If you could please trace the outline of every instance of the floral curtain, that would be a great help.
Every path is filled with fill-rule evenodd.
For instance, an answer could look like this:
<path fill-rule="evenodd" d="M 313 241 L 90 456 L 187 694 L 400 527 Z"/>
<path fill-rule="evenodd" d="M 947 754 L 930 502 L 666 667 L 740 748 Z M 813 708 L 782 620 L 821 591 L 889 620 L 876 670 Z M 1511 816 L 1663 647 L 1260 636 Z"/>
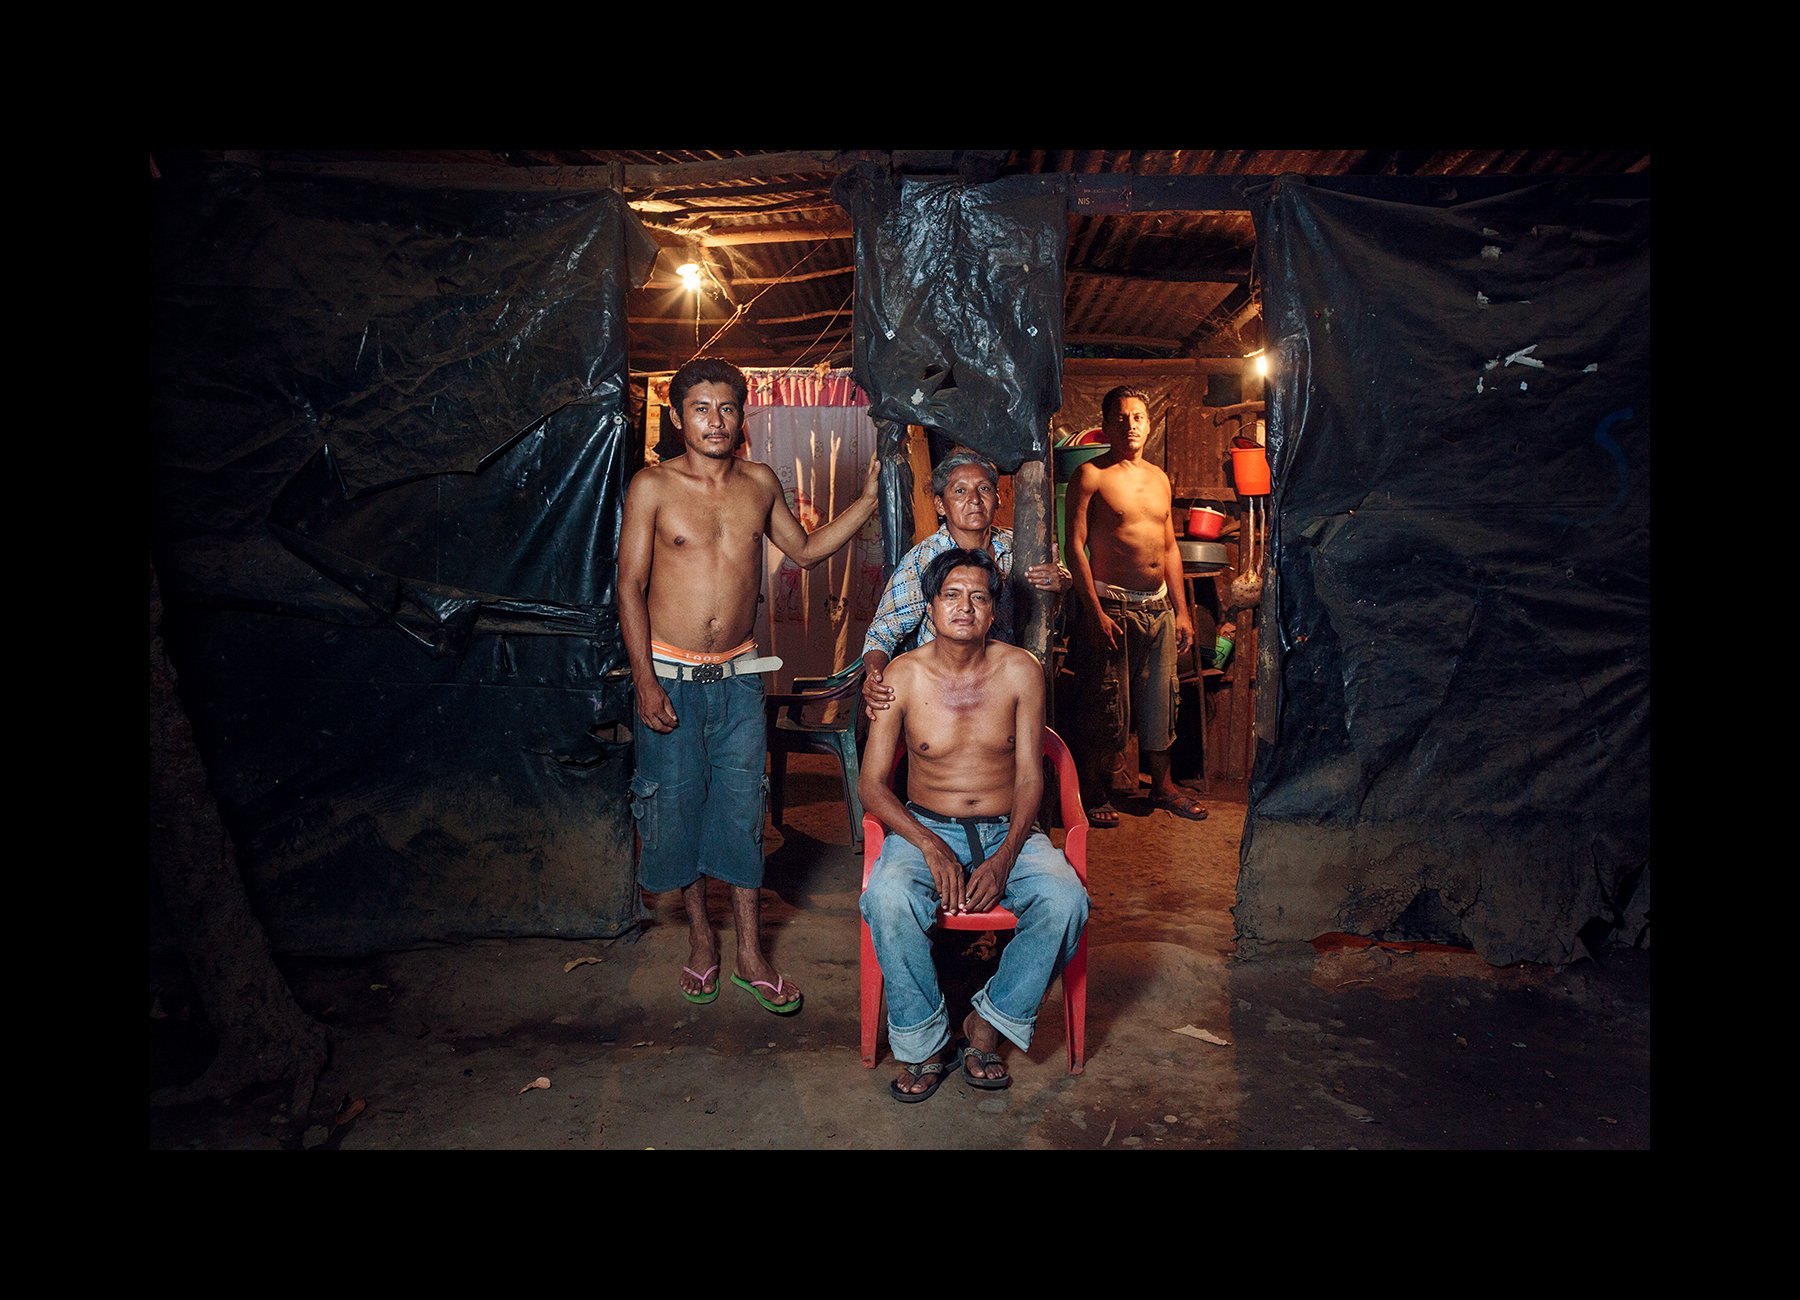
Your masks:
<path fill-rule="evenodd" d="M 856 384 L 850 370 L 800 371 L 783 370 L 746 370 L 749 386 L 748 404 L 752 408 L 771 406 L 805 407 L 810 406 L 846 407 L 869 407 L 869 396 Z"/>
<path fill-rule="evenodd" d="M 876 452 L 876 429 L 868 414 L 868 399 L 847 372 L 805 373 L 747 371 L 751 381 L 747 427 L 747 454 L 774 468 L 790 507 L 809 531 L 849 507 L 861 493 L 868 461 Z M 856 659 L 883 585 L 879 514 L 873 514 L 851 543 L 811 571 L 801 569 L 772 545 L 765 548 L 766 581 L 756 627 L 757 644 L 785 661 L 770 688 L 787 691 L 795 676 L 826 676 Z"/>

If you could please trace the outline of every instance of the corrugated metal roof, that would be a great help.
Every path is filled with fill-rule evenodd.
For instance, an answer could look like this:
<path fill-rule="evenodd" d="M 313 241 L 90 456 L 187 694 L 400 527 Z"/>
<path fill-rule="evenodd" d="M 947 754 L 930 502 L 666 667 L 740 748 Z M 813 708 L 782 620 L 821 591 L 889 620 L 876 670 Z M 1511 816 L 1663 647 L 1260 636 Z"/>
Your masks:
<path fill-rule="evenodd" d="M 1648 179 L 1648 149 L 1256 150 L 1163 148 L 1056 150 L 717 150 L 695 149 L 260 151 L 249 157 L 267 166 L 527 169 L 539 183 L 619 185 L 663 250 L 649 283 L 633 291 L 628 305 L 633 368 L 669 370 L 703 347 L 747 366 L 844 364 L 851 358 L 852 241 L 850 216 L 829 197 L 832 179 L 853 161 L 869 161 L 909 174 L 962 174 L 972 179 L 1063 173 L 1075 178 L 1248 176 L 1397 177 L 1632 176 Z M 1139 358 L 1237 355 L 1260 343 L 1259 303 L 1252 273 L 1255 231 L 1246 210 L 1072 212 L 1066 265 L 1065 340 L 1072 354 Z M 707 291 L 695 297 L 680 289 L 674 267 L 693 258 L 712 274 Z"/>

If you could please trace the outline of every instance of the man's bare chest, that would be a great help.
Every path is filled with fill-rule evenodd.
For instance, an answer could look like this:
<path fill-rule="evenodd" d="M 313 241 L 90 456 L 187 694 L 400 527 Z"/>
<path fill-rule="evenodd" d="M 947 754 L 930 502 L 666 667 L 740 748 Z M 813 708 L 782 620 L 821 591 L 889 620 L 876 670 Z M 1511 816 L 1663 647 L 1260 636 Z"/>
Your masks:
<path fill-rule="evenodd" d="M 1171 511 L 1171 501 L 1167 487 L 1151 479 L 1135 477 L 1127 480 L 1103 480 L 1097 495 L 1104 510 L 1116 519 L 1136 523 L 1160 523 Z"/>
<path fill-rule="evenodd" d="M 929 681 L 921 686 L 927 702 L 925 708 L 909 707 L 904 727 L 912 747 L 927 754 L 955 753 L 964 758 L 982 758 L 1011 753 L 1013 747 L 1012 724 L 1018 702 L 990 682 L 975 684 L 955 682 Z"/>
<path fill-rule="evenodd" d="M 658 513 L 657 527 L 658 543 L 682 554 L 727 558 L 759 551 L 763 537 L 764 514 L 748 503 L 689 500 L 667 503 Z"/>

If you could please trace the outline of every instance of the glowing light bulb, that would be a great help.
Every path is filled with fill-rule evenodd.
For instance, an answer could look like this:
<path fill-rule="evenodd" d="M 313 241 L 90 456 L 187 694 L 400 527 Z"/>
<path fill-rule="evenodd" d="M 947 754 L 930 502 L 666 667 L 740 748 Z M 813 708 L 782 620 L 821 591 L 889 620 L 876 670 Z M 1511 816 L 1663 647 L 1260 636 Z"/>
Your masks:
<path fill-rule="evenodd" d="M 696 291 L 700 287 L 702 271 L 698 264 L 690 262 L 677 267 L 677 274 L 681 280 L 684 288 L 690 291 Z"/>

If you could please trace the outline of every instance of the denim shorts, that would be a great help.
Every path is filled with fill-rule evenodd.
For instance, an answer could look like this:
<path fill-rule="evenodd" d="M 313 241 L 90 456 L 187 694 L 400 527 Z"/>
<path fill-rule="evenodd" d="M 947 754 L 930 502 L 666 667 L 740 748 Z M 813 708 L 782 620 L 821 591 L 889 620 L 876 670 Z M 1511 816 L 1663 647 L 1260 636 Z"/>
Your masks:
<path fill-rule="evenodd" d="M 636 771 L 629 788 L 639 838 L 638 879 L 644 889 L 656 893 L 685 888 L 703 875 L 737 886 L 760 889 L 764 875 L 763 835 L 767 812 L 766 747 L 763 677 L 746 673 L 710 683 L 660 679 L 680 722 L 670 733 L 658 733 L 639 721 L 635 727 Z"/>

